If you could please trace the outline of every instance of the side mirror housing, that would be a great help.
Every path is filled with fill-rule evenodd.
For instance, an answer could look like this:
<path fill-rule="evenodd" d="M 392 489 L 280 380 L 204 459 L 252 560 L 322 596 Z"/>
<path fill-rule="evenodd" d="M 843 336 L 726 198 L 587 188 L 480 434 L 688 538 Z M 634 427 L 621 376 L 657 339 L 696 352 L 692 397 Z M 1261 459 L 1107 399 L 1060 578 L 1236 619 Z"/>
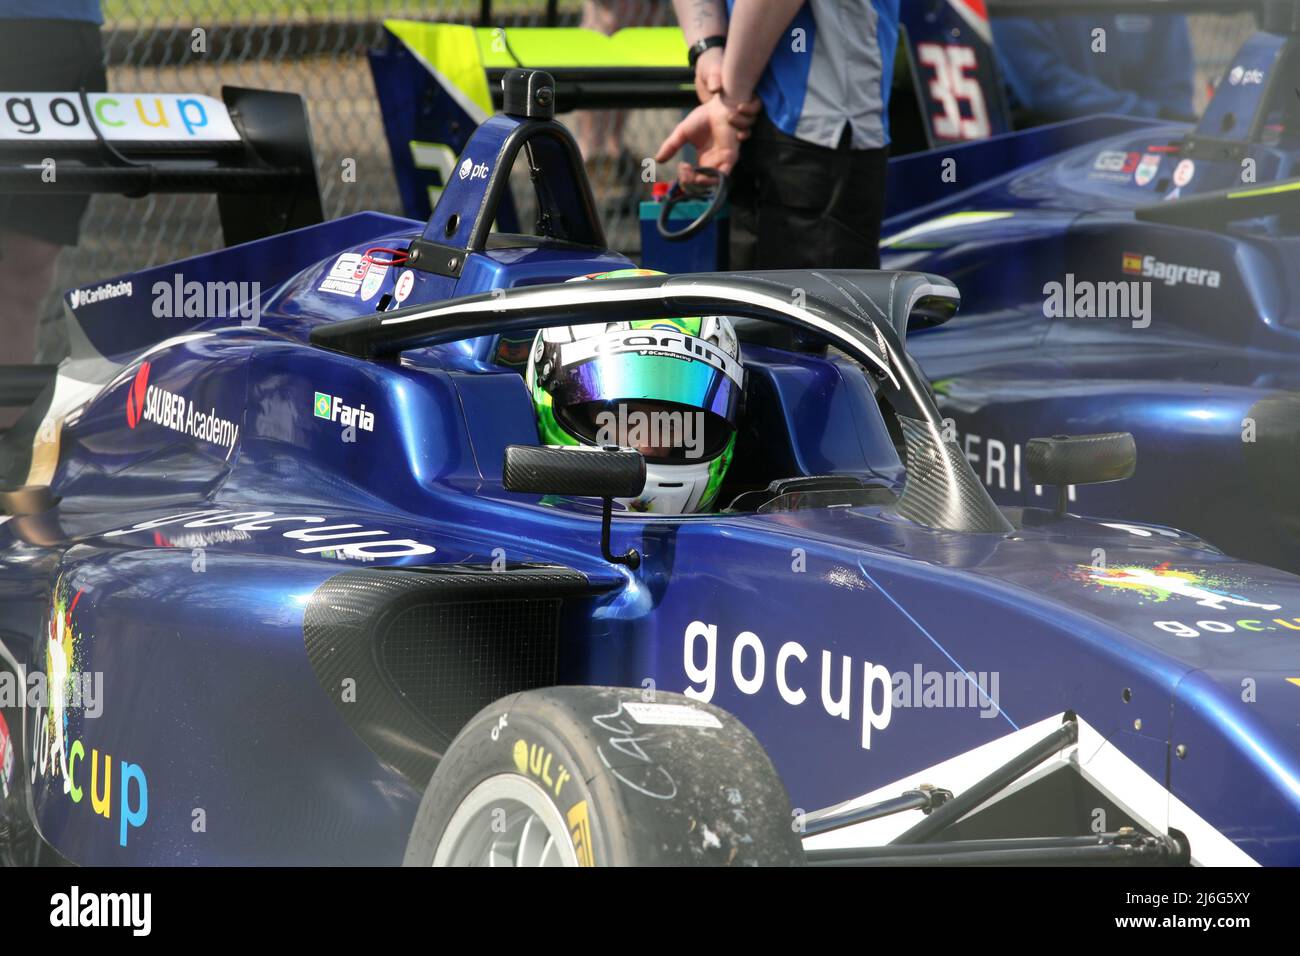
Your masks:
<path fill-rule="evenodd" d="M 505 450 L 503 466 L 503 487 L 515 492 L 601 498 L 603 502 L 601 538 L 602 555 L 606 560 L 636 569 L 640 564 L 640 555 L 634 548 L 621 555 L 613 555 L 610 546 L 613 498 L 631 498 L 642 494 L 646 480 L 646 463 L 640 452 L 625 449 L 508 445 Z"/>
<path fill-rule="evenodd" d="M 1026 445 L 1026 464 L 1030 482 L 1039 485 L 1053 485 L 1059 488 L 1057 514 L 1064 514 L 1068 486 L 1115 481 L 1128 478 L 1135 472 L 1137 456 L 1135 438 L 1127 432 L 1070 436 L 1063 435 L 1031 439 Z"/>
<path fill-rule="evenodd" d="M 639 452 L 622 449 L 595 449 L 578 447 L 510 445 L 506 447 L 503 468 L 503 484 L 508 491 L 599 498 L 635 497 L 643 491 L 646 479 L 646 462 Z"/>

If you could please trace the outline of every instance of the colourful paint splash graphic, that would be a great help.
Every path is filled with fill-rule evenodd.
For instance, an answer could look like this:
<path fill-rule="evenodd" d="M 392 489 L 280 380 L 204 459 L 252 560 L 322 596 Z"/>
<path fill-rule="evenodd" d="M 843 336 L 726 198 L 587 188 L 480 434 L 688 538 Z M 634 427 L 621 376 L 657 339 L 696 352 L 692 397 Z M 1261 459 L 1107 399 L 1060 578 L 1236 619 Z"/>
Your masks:
<path fill-rule="evenodd" d="M 148 817 L 148 779 L 142 767 L 119 758 L 114 772 L 112 755 L 94 744 L 72 736 L 69 724 L 69 710 L 84 706 L 83 687 L 76 686 L 89 675 L 86 661 L 93 638 L 87 640 L 75 623 L 75 613 L 85 591 L 79 590 L 70 597 L 62 577 L 54 588 L 49 617 L 46 653 L 46 676 L 49 701 L 37 738 L 30 779 L 34 786 L 41 777 L 63 781 L 47 791 L 54 794 L 60 791 L 84 811 L 108 821 L 118 818 L 118 846 L 127 847 L 131 831 L 144 825 Z M 118 780 L 117 797 L 114 801 L 113 780 Z"/>
<path fill-rule="evenodd" d="M 0 798 L 8 799 L 15 763 L 15 756 L 13 748 L 12 739 L 7 723 L 2 713 L 0 713 Z"/>
<path fill-rule="evenodd" d="M 1133 593 L 1139 596 L 1142 602 L 1163 603 L 1175 598 L 1188 598 L 1199 605 L 1221 611 L 1233 606 L 1254 608 L 1271 611 L 1280 609 L 1281 605 L 1254 602 L 1236 591 L 1246 582 L 1226 576 L 1176 569 L 1166 562 L 1153 567 L 1123 566 L 1100 568 L 1089 565 L 1078 565 L 1066 573 L 1071 579 L 1093 586 L 1100 591 L 1104 590 Z"/>
<path fill-rule="evenodd" d="M 66 703 L 74 699 L 74 682 L 84 663 L 80 632 L 73 625 L 73 614 L 83 592 L 79 590 L 69 599 L 62 578 L 56 585 L 50 611 L 45 668 L 49 698 L 45 720 L 45 730 L 50 746 L 50 755 L 59 761 L 58 767 L 66 781 L 69 730 Z"/>

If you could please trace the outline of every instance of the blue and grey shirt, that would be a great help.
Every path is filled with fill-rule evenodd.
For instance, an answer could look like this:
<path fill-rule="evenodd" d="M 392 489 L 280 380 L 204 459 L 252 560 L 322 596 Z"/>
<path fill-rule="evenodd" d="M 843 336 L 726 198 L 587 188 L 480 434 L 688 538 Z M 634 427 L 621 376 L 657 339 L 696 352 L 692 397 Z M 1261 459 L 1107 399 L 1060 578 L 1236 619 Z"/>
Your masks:
<path fill-rule="evenodd" d="M 770 120 L 783 132 L 813 144 L 833 148 L 838 146 L 846 124 L 852 129 L 851 146 L 856 149 L 881 148 L 889 143 L 888 102 L 899 29 L 899 0 L 807 0 L 778 44 L 756 89 Z M 729 12 L 735 0 L 728 0 Z"/>
<path fill-rule="evenodd" d="M 0 0 L 0 19 L 47 19 L 68 20 L 102 24 L 103 20 L 100 0 Z"/>

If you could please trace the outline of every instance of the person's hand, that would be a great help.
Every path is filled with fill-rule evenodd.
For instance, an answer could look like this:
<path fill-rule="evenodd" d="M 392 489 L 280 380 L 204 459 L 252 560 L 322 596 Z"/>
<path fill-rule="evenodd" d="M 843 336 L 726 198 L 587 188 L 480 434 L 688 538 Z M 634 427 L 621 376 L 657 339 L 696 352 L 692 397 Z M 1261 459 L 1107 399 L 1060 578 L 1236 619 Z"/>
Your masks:
<path fill-rule="evenodd" d="M 713 168 L 725 173 L 730 173 L 738 160 L 740 144 L 749 135 L 748 126 L 752 124 L 759 108 L 757 99 L 738 105 L 729 105 L 724 95 L 718 95 L 696 108 L 676 126 L 660 147 L 655 158 L 657 162 L 667 162 L 688 142 L 696 148 L 699 166 Z M 689 163 L 680 163 L 678 179 L 683 186 L 713 184 L 711 177 L 699 175 Z"/>
<path fill-rule="evenodd" d="M 701 104 L 708 102 L 712 97 L 722 92 L 722 81 L 723 47 L 711 47 L 697 58 L 695 69 L 695 86 L 698 98 Z"/>
<path fill-rule="evenodd" d="M 751 127 L 761 109 L 761 105 L 757 97 L 744 101 L 733 100 L 724 94 L 722 74 L 724 51 L 722 47 L 712 47 L 697 58 L 695 72 L 695 88 L 701 104 L 707 103 L 716 96 L 721 96 L 732 111 L 731 123 L 739 129 L 745 130 Z"/>
<path fill-rule="evenodd" d="M 666 162 L 679 152 L 682 147 L 688 143 L 696 147 L 699 165 L 729 173 L 738 161 L 741 131 L 731 124 L 729 114 L 720 96 L 716 96 L 691 111 L 674 129 L 660 147 L 655 157 L 657 162 Z M 708 184 L 712 180 L 696 173 L 690 164 L 684 162 L 679 165 L 679 180 L 683 186 Z"/>
<path fill-rule="evenodd" d="M 741 141 L 748 137 L 748 131 L 754 124 L 761 110 L 761 102 L 756 95 L 747 101 L 735 101 L 729 98 L 724 94 L 719 94 L 728 110 L 728 120 L 732 126 L 741 132 Z"/>

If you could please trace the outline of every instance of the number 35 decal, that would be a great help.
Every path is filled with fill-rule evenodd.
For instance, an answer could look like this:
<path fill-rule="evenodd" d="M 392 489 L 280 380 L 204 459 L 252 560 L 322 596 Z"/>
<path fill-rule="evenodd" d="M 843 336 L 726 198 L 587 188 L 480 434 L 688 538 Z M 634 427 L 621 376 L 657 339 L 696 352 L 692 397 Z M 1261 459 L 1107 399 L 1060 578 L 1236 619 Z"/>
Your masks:
<path fill-rule="evenodd" d="M 969 74 L 978 67 L 975 51 L 970 46 L 932 43 L 917 44 L 917 54 L 921 65 L 931 68 L 933 72 L 928 88 L 933 104 L 940 109 L 930 117 L 934 138 L 942 140 L 975 140 L 990 136 L 990 122 L 983 91 L 977 79 Z M 964 116 L 962 102 L 968 105 Z"/>

